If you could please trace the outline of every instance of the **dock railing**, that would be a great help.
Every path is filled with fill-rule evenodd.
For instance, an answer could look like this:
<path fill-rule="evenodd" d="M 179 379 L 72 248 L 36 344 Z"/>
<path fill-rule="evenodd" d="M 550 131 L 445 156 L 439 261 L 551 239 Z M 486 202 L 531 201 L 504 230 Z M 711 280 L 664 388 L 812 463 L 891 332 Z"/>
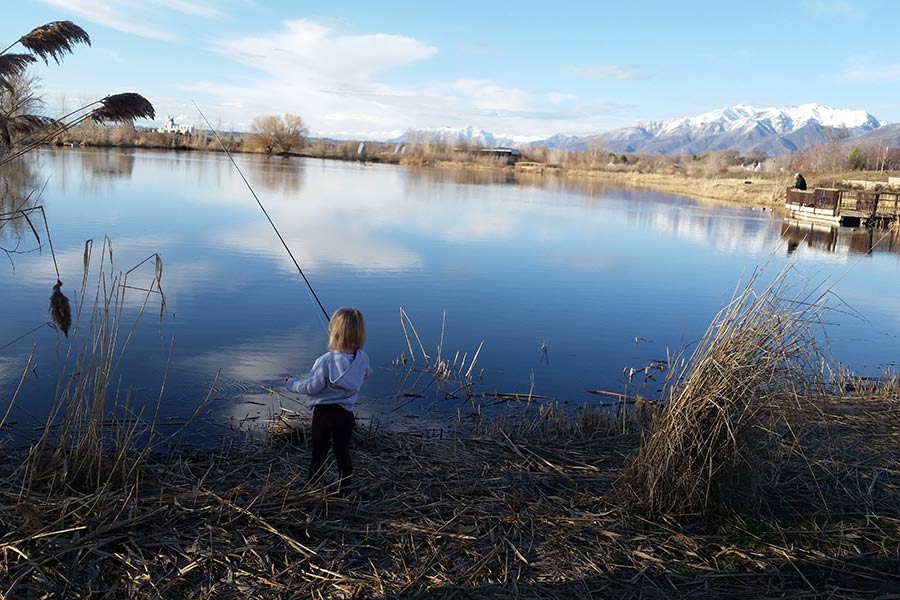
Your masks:
<path fill-rule="evenodd" d="M 831 211 L 832 215 L 836 214 L 837 210 L 841 203 L 841 190 L 818 188 L 811 190 L 800 190 L 793 188 L 788 188 L 786 198 L 786 204 L 791 204 L 798 205 L 802 207 L 811 207 L 819 211 Z"/>
<path fill-rule="evenodd" d="M 900 192 L 892 191 L 878 191 L 851 189 L 817 188 L 810 190 L 800 190 L 793 188 L 788 188 L 786 194 L 786 205 L 791 205 L 812 208 L 821 213 L 829 210 L 832 216 L 856 216 L 862 218 L 897 218 L 900 214 Z"/>

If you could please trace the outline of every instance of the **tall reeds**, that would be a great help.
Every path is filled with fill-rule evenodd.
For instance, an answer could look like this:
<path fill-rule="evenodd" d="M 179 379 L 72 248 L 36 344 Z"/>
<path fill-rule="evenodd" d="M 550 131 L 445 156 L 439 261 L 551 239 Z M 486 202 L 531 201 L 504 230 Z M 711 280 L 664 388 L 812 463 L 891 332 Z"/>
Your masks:
<path fill-rule="evenodd" d="M 726 307 L 719 312 L 689 358 L 671 372 L 664 394 L 665 407 L 625 473 L 625 482 L 634 502 L 651 513 L 698 514 L 706 515 L 718 511 L 760 505 L 763 488 L 777 470 L 783 448 L 777 425 L 788 407 L 821 381 L 812 367 L 819 359 L 815 338 L 823 307 L 821 292 L 793 288 L 789 282 L 790 268 L 786 268 L 759 292 L 755 288 L 760 284 L 761 272 L 757 271 Z"/>
<path fill-rule="evenodd" d="M 75 327 L 81 329 L 75 345 L 69 348 L 66 367 L 60 373 L 55 398 L 46 424 L 39 439 L 33 446 L 26 463 L 28 487 L 55 490 L 72 488 L 91 492 L 114 483 L 122 484 L 133 477 L 141 456 L 151 447 L 146 435 L 153 430 L 153 417 L 146 419 L 130 405 L 130 394 L 121 390 L 116 379 L 119 365 L 141 317 L 152 297 L 163 298 L 161 283 L 162 269 L 158 256 L 154 255 L 138 264 L 138 267 L 156 258 L 150 284 L 145 288 L 136 315 L 126 315 L 126 293 L 136 288 L 128 284 L 128 276 L 136 267 L 125 273 L 116 272 L 111 244 L 107 237 L 102 247 L 93 304 L 83 312 L 93 244 L 86 242 L 84 255 L 85 269 Z M 144 451 L 138 448 L 137 439 L 142 439 Z"/>
<path fill-rule="evenodd" d="M 400 321 L 409 354 L 403 353 L 394 361 L 395 366 L 403 368 L 403 376 L 400 383 L 397 397 L 405 396 L 410 397 L 419 396 L 433 383 L 438 391 L 446 398 L 456 398 L 461 395 L 470 399 L 474 394 L 473 388 L 476 377 L 480 377 L 480 373 L 475 372 L 476 363 L 485 342 L 481 341 L 470 360 L 468 353 L 456 351 L 452 359 L 445 352 L 444 343 L 446 323 L 446 311 L 443 315 L 440 337 L 434 358 L 427 352 L 416 328 L 404 307 L 400 306 Z M 414 347 L 410 338 L 411 331 L 417 343 Z M 418 364 L 419 355 L 423 364 Z"/>

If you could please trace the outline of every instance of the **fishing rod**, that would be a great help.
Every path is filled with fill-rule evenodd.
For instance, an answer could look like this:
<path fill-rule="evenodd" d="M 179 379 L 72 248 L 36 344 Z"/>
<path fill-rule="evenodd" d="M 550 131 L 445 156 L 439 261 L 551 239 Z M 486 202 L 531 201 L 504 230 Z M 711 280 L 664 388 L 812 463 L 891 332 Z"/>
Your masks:
<path fill-rule="evenodd" d="M 231 154 L 216 130 L 211 124 L 197 104 L 192 101 L 195 107 L 214 135 L 219 144 L 239 174 L 248 189 L 254 198 L 278 237 L 297 269 L 307 286 L 313 297 L 325 316 L 326 320 L 330 323 L 330 317 L 305 274 L 269 214 Z"/>

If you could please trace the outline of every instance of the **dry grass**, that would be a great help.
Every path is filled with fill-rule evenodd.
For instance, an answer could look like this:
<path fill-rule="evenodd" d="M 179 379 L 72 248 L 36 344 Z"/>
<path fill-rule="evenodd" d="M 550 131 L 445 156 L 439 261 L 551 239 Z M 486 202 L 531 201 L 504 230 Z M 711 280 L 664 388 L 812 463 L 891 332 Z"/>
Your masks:
<path fill-rule="evenodd" d="M 581 598 L 599 594 L 630 598 L 711 597 L 879 597 L 900 585 L 896 472 L 880 476 L 872 491 L 878 502 L 825 516 L 810 511 L 820 500 L 805 488 L 816 480 L 797 463 L 797 478 L 781 486 L 809 518 L 732 520 L 714 527 L 647 515 L 622 507 L 619 481 L 627 456 L 638 448 L 640 437 L 632 431 L 568 427 L 548 416 L 540 428 L 497 422 L 464 439 L 437 439 L 372 431 L 357 431 L 354 453 L 361 496 L 343 500 L 329 488 L 304 488 L 309 453 L 303 445 L 243 445 L 197 454 L 163 451 L 143 455 L 127 480 L 87 492 L 72 489 L 51 494 L 36 486 L 23 488 L 16 472 L 8 473 L 0 500 L 0 519 L 11 526 L 0 540 L 5 555 L 0 580 L 7 597 L 128 598 L 421 598 Z M 900 430 L 897 406 L 872 403 L 849 422 L 841 411 L 820 413 L 822 426 L 860 427 L 852 433 L 861 453 L 876 445 L 895 457 Z M 843 464 L 863 477 L 891 467 L 849 461 Z M 881 424 L 877 445 L 862 429 L 874 417 Z"/>
<path fill-rule="evenodd" d="M 782 439 L 777 430 L 777 421 L 803 398 L 814 392 L 816 382 L 809 366 L 820 363 L 814 338 L 823 306 L 804 289 L 792 295 L 787 282 L 791 269 L 786 267 L 764 290 L 757 292 L 759 272 L 715 319 L 683 368 L 671 371 L 665 394 L 665 408 L 625 476 L 636 503 L 652 513 L 701 514 L 760 503 L 762 487 L 773 477 Z"/>
<path fill-rule="evenodd" d="M 568 171 L 567 174 L 573 176 L 583 176 L 601 179 L 615 185 L 650 189 L 663 192 L 684 195 L 699 199 L 734 203 L 775 207 L 784 205 L 784 190 L 791 184 L 782 177 L 749 174 L 737 176 L 718 176 L 710 177 L 675 173 L 669 174 L 655 173 L 594 171 Z"/>
<path fill-rule="evenodd" d="M 402 352 L 394 361 L 394 365 L 402 370 L 401 379 L 396 397 L 422 397 L 430 387 L 442 399 L 453 399 L 463 397 L 471 400 L 476 394 L 474 389 L 476 378 L 480 379 L 481 373 L 475 371 L 478 358 L 483 347 L 483 340 L 478 346 L 470 358 L 468 352 L 456 351 L 451 358 L 444 345 L 446 322 L 446 310 L 443 315 L 440 336 L 434 355 L 429 354 L 412 320 L 405 309 L 400 306 L 400 321 L 409 354 Z"/>
<path fill-rule="evenodd" d="M 32 446 L 21 467 L 24 489 L 39 489 L 46 493 L 64 493 L 73 489 L 93 493 L 127 481 L 134 473 L 143 451 L 138 449 L 137 440 L 152 438 L 154 417 L 146 420 L 132 413 L 128 398 L 116 384 L 116 373 L 140 318 L 151 297 L 163 298 L 161 287 L 162 268 L 157 256 L 153 255 L 126 273 L 116 272 L 110 240 L 105 239 L 100 254 L 94 303 L 83 316 L 93 245 L 89 240 L 84 249 L 84 273 L 76 319 L 80 332 L 81 348 L 69 347 L 66 356 L 66 365 L 60 375 L 54 402 L 40 437 Z M 125 321 L 126 294 L 135 287 L 129 285 L 128 275 L 155 256 L 157 260 L 149 288 L 144 288 L 144 300 L 130 324 Z M 73 317 L 68 299 L 59 292 L 57 283 L 51 303 L 51 312 L 55 321 L 67 338 Z"/>

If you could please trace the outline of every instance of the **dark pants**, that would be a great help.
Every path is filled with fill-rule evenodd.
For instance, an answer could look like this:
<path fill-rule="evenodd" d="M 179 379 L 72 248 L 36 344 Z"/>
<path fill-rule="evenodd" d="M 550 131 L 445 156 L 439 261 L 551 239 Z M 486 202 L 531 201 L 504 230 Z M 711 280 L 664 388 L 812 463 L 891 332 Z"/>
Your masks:
<path fill-rule="evenodd" d="M 312 455 L 309 473 L 309 481 L 314 482 L 321 478 L 329 447 L 333 439 L 333 448 L 341 480 L 341 487 L 346 489 L 349 485 L 353 470 L 352 460 L 350 450 L 355 420 L 353 413 L 336 404 L 314 405 L 311 429 L 312 447 Z"/>

